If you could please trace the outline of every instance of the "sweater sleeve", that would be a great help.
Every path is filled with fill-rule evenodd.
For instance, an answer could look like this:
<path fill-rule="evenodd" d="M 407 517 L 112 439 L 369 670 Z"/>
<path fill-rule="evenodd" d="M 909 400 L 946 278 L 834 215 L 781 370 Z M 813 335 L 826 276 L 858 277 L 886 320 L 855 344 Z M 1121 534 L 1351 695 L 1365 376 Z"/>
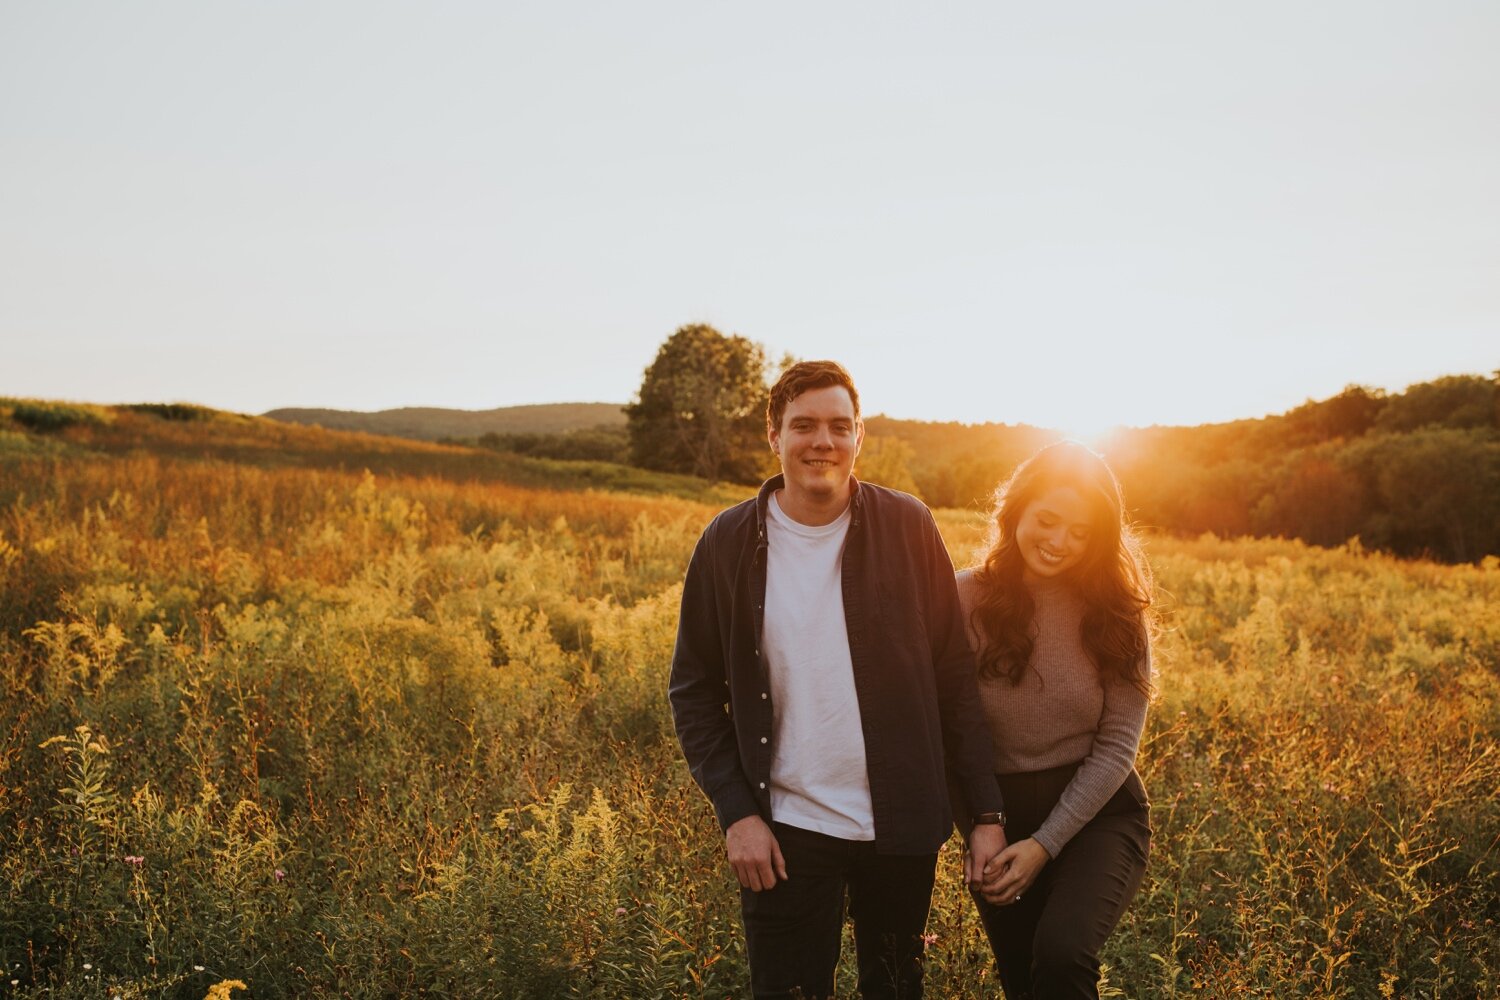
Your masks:
<path fill-rule="evenodd" d="M 1104 703 L 1097 732 L 1091 748 L 1045 821 L 1032 836 L 1055 859 L 1064 846 L 1109 800 L 1121 787 L 1133 767 L 1144 727 L 1148 697 L 1127 681 L 1116 678 L 1104 685 Z M 1148 677 L 1152 658 L 1148 649 L 1145 659 Z"/>

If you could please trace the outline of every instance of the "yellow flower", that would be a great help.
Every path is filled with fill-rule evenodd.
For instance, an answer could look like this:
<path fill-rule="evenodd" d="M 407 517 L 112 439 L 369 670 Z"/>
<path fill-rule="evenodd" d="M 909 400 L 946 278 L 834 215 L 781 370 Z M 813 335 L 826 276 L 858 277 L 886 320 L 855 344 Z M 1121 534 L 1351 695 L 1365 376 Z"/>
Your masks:
<path fill-rule="evenodd" d="M 248 986 L 243 981 L 237 980 L 223 980 L 209 988 L 204 1000 L 230 1000 L 232 991 L 236 989 L 248 990 Z"/>

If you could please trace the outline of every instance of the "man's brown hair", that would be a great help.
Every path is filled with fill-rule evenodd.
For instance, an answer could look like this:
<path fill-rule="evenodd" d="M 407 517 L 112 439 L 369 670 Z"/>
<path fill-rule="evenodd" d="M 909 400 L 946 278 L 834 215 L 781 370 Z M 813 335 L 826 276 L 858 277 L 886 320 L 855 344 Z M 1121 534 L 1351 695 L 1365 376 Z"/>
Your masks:
<path fill-rule="evenodd" d="M 786 408 L 791 401 L 809 390 L 833 386 L 842 386 L 848 391 L 857 421 L 860 415 L 859 397 L 849 373 L 837 362 L 827 360 L 798 362 L 784 371 L 771 389 L 767 410 L 767 430 L 778 430 Z"/>

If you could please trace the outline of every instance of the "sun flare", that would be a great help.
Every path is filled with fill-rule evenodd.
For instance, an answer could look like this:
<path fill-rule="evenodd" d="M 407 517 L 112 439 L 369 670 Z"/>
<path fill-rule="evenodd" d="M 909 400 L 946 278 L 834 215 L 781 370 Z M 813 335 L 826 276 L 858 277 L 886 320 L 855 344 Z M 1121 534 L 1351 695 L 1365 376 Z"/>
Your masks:
<path fill-rule="evenodd" d="M 1110 441 L 1122 427 L 1118 424 L 1110 423 L 1102 419 L 1098 421 L 1074 421 L 1067 425 L 1057 427 L 1058 432 L 1067 438 L 1082 443 L 1091 450 L 1102 453 Z"/>

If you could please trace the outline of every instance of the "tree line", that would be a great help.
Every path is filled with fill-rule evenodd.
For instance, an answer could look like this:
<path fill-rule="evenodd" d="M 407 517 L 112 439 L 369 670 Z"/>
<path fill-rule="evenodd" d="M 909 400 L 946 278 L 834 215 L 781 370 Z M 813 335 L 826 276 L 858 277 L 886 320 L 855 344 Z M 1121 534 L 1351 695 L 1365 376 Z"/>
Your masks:
<path fill-rule="evenodd" d="M 1258 419 L 1192 427 L 1155 427 L 1117 431 L 1099 446 L 1118 475 L 1133 515 L 1146 526 L 1181 534 L 1278 536 L 1335 546 L 1357 537 L 1362 545 L 1408 556 L 1425 555 L 1449 561 L 1471 561 L 1500 553 L 1500 381 L 1467 374 L 1417 384 L 1398 394 L 1353 385 L 1331 399 L 1309 402 L 1287 413 Z M 917 493 L 933 506 L 986 507 L 995 487 L 1019 461 L 1060 434 L 1031 426 L 938 424 L 873 417 L 866 422 L 869 434 L 907 443 L 907 465 Z"/>
<path fill-rule="evenodd" d="M 1123 435 L 1116 465 L 1141 519 L 1175 531 L 1296 537 L 1315 544 L 1332 545 L 1357 537 L 1363 545 L 1405 555 L 1427 555 L 1449 561 L 1471 561 L 1500 553 L 1500 379 L 1463 374 L 1414 385 L 1394 395 L 1353 385 L 1331 399 L 1309 402 L 1281 416 L 1194 428 L 1150 428 Z"/>
<path fill-rule="evenodd" d="M 1416 384 L 1397 394 L 1353 384 L 1332 398 L 1309 402 L 1280 415 L 1193 427 L 1152 427 L 1117 431 L 1099 446 L 1120 478 L 1132 513 L 1143 525 L 1180 534 L 1280 536 L 1336 546 L 1356 537 L 1365 547 L 1450 561 L 1471 561 L 1500 553 L 1500 381 L 1494 376 L 1456 375 Z M 772 364 L 761 345 L 740 335 L 725 335 L 708 325 L 692 323 L 672 333 L 646 371 L 636 401 L 626 407 L 626 427 L 554 435 L 486 436 L 482 445 L 548 457 L 623 460 L 641 468 L 753 485 L 775 470 L 765 439 L 764 415 L 770 380 L 791 358 Z M 879 415 L 866 418 L 867 437 L 856 471 L 862 478 L 912 492 L 934 507 L 987 508 L 995 488 L 1019 462 L 1061 434 L 1028 424 L 971 424 L 902 420 Z"/>

